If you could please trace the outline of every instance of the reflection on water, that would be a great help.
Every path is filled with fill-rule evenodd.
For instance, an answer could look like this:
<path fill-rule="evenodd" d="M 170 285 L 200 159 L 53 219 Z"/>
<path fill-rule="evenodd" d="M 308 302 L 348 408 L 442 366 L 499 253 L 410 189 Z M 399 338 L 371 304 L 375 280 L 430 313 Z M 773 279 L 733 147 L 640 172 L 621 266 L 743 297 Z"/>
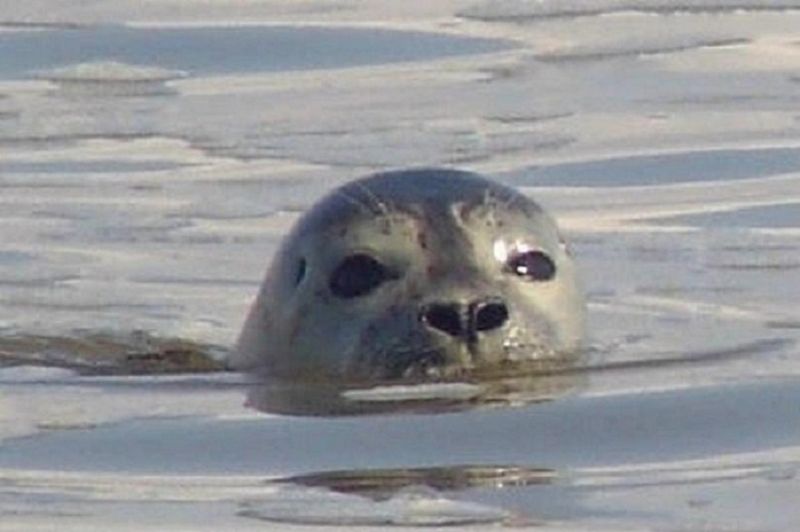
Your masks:
<path fill-rule="evenodd" d="M 511 367 L 477 372 L 449 380 L 433 381 L 348 382 L 326 380 L 285 380 L 253 375 L 247 387 L 247 406 L 265 413 L 313 416 L 328 416 L 388 413 L 430 413 L 452 412 L 499 406 L 521 406 L 551 401 L 583 391 L 593 377 L 606 373 L 668 371 L 672 368 L 685 371 L 692 367 L 699 368 L 728 363 L 741 358 L 751 358 L 760 354 L 780 351 L 793 345 L 792 340 L 776 337 L 763 339 L 729 348 L 690 353 L 673 354 L 667 353 L 650 359 L 615 362 L 595 361 L 591 349 L 580 356 L 515 364 Z"/>
<path fill-rule="evenodd" d="M 355 493 L 379 500 L 384 499 L 403 489 L 414 487 L 425 487 L 441 491 L 458 491 L 479 487 L 501 488 L 533 486 L 552 483 L 556 472 L 550 469 L 512 466 L 485 466 L 464 466 L 394 469 L 386 469 L 330 471 L 285 477 L 278 482 L 311 487 L 324 488 L 343 493 Z"/>
<path fill-rule="evenodd" d="M 577 355 L 551 359 L 520 361 L 500 367 L 472 370 L 447 379 L 333 380 L 329 378 L 283 379 L 257 373 L 242 375 L 235 385 L 246 394 L 246 406 L 263 413 L 308 416 L 346 416 L 370 414 L 429 414 L 508 406 L 522 406 L 548 402 L 580 393 L 595 379 L 605 374 L 643 373 L 682 371 L 712 367 L 790 349 L 794 344 L 790 338 L 771 337 L 725 348 L 700 352 L 666 353 L 644 359 L 614 362 L 605 360 L 603 349 L 592 347 Z M 0 339 L 0 368 L 37 366 L 71 371 L 85 378 L 172 375 L 187 376 L 227 372 L 223 361 L 228 352 L 225 348 L 177 338 L 158 337 L 139 330 L 126 335 L 85 331 L 68 337 L 19 335 L 10 335 Z M 140 385 L 159 386 L 158 379 Z"/>
<path fill-rule="evenodd" d="M 481 407 L 519 405 L 551 400 L 577 390 L 586 379 L 586 372 L 568 370 L 569 364 L 563 362 L 558 364 L 549 364 L 549 368 L 540 367 L 532 369 L 521 366 L 502 374 L 476 375 L 451 381 L 431 382 L 354 383 L 323 381 L 292 381 L 263 379 L 251 385 L 247 393 L 247 406 L 268 413 L 320 416 L 410 412 L 427 413 L 462 411 Z"/>

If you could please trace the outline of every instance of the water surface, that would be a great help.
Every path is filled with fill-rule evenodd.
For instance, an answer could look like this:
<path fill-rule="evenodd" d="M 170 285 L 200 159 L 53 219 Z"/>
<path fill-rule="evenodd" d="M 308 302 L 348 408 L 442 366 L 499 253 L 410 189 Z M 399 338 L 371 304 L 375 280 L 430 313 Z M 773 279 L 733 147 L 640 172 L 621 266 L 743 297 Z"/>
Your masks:
<path fill-rule="evenodd" d="M 0 65 L 0 78 L 18 78 L 32 75 L 68 65 L 104 61 L 111 61 L 136 65 L 151 65 L 195 75 L 217 75 L 241 72 L 267 72 L 339 68 L 421 60 L 498 51 L 508 47 L 506 42 L 411 31 L 406 32 L 371 28 L 342 28 L 307 26 L 272 26 L 250 26 L 159 28 L 112 26 L 87 27 L 78 29 L 57 29 L 0 33 L 0 49 L 7 50 Z"/>
<path fill-rule="evenodd" d="M 0 48 L 0 529 L 117 530 L 265 530 L 301 523 L 313 528 L 486 526 L 545 530 L 796 530 L 800 524 L 800 443 L 798 405 L 800 141 L 797 100 L 797 1 L 766 7 L 755 2 L 604 2 L 586 7 L 543 2 L 485 2 L 454 12 L 447 3 L 375 2 L 342 4 L 265 2 L 192 5 L 122 1 L 92 12 L 82 5 L 47 3 L 48 20 L 37 21 L 26 2 L 4 9 Z M 380 169 L 430 165 L 456 166 L 485 173 L 521 187 L 555 214 L 582 272 L 590 305 L 587 349 L 579 364 L 510 380 L 348 389 L 269 388 L 216 363 L 230 350 L 270 257 L 301 211 L 342 181 Z"/>
<path fill-rule="evenodd" d="M 612 187 L 665 185 L 684 183 L 718 181 L 729 181 L 758 178 L 766 178 L 777 175 L 800 172 L 800 148 L 770 148 L 765 149 L 717 150 L 692 151 L 677 153 L 634 155 L 596 161 L 570 162 L 550 166 L 536 167 L 515 172 L 506 177 L 509 182 L 518 186 Z"/>

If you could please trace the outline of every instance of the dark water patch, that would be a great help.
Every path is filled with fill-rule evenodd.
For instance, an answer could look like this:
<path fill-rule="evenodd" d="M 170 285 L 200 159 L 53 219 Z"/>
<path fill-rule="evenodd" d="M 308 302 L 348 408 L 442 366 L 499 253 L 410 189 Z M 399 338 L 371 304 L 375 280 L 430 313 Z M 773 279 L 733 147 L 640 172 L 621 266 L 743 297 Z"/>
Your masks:
<path fill-rule="evenodd" d="M 420 32 L 358 28 L 259 26 L 144 28 L 116 26 L 100 26 L 82 29 L 55 29 L 43 32 L 16 32 L 0 33 L 0 48 L 9 51 L 0 65 L 0 78 L 16 78 L 49 69 L 100 61 L 109 61 L 133 65 L 143 65 L 187 72 L 192 75 L 215 75 L 248 72 L 270 72 L 340 68 L 398 62 L 427 60 L 453 56 L 493 52 L 509 48 L 510 44 L 503 41 Z"/>
<path fill-rule="evenodd" d="M 13 266 L 20 265 L 32 262 L 40 257 L 34 254 L 25 252 L 10 250 L 0 250 L 0 266 Z"/>
<path fill-rule="evenodd" d="M 749 207 L 727 211 L 722 211 L 678 216 L 648 220 L 647 222 L 662 225 L 676 225 L 709 228 L 778 229 L 800 229 L 800 202 L 783 204 Z"/>
<path fill-rule="evenodd" d="M 108 173 L 123 172 L 127 173 L 140 172 L 154 172 L 180 169 L 193 165 L 164 160 L 143 160 L 139 161 L 123 160 L 57 160 L 55 161 L 0 161 L 0 173 L 14 173 L 18 174 L 45 173 L 63 174 L 68 173 Z"/>
<path fill-rule="evenodd" d="M 517 186 L 615 187 L 665 185 L 684 183 L 730 181 L 766 177 L 800 171 L 800 148 L 767 148 L 763 149 L 727 149 L 645 155 L 637 155 L 579 162 L 570 162 L 529 168 L 501 175 L 500 179 L 507 183 Z"/>

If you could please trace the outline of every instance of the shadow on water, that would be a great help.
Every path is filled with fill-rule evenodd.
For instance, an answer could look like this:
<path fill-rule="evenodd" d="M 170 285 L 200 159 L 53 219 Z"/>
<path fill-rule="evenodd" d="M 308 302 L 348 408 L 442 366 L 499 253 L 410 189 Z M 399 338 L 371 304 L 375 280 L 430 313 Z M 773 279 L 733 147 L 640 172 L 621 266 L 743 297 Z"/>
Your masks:
<path fill-rule="evenodd" d="M 472 373 L 452 379 L 436 381 L 395 380 L 386 382 L 335 382 L 327 379 L 311 380 L 285 380 L 257 377 L 247 392 L 247 406 L 266 413 L 308 416 L 349 416 L 353 415 L 415 413 L 426 414 L 461 411 L 498 406 L 521 405 L 549 401 L 580 389 L 586 377 L 586 372 L 574 370 L 577 360 L 518 365 L 505 371 Z"/>

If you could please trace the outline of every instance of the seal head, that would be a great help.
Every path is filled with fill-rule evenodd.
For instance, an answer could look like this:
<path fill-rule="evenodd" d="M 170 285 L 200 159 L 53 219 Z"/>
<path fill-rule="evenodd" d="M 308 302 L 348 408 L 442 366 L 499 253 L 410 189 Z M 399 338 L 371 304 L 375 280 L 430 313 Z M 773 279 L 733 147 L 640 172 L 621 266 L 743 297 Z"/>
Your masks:
<path fill-rule="evenodd" d="M 290 232 L 275 257 L 242 330 L 231 365 L 239 369 L 263 369 L 275 376 L 386 379 L 411 378 L 442 378 L 479 369 L 502 367 L 523 361 L 554 359 L 578 350 L 584 331 L 585 304 L 574 264 L 552 218 L 538 205 L 517 191 L 472 173 L 445 169 L 420 169 L 381 173 L 341 186 L 310 209 Z"/>

